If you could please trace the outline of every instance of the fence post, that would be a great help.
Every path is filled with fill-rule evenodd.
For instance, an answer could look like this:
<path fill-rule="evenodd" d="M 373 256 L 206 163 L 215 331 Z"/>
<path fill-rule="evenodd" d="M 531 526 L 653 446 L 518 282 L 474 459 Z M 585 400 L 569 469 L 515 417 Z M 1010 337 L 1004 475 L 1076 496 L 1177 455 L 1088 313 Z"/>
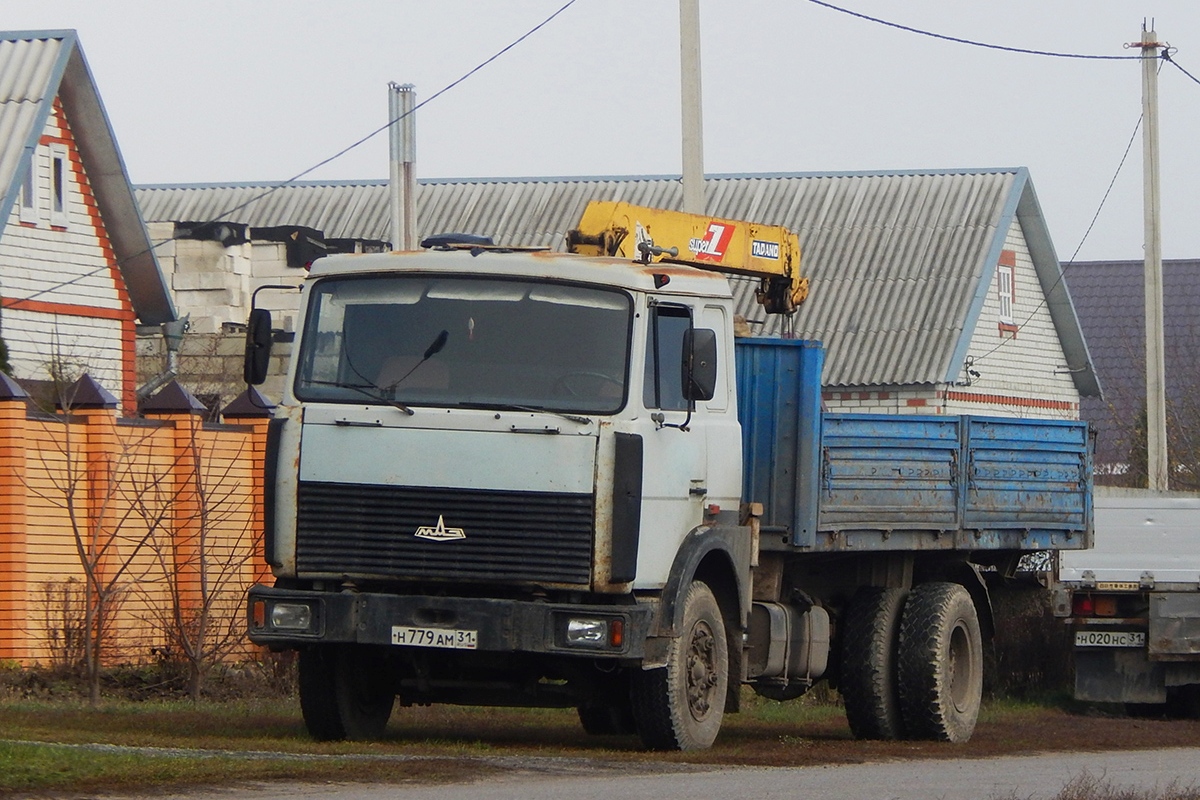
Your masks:
<path fill-rule="evenodd" d="M 173 445 L 170 487 L 173 553 L 180 609 L 187 612 L 199 612 L 204 602 L 202 582 L 203 560 L 201 552 L 204 520 L 202 491 L 198 483 L 203 477 L 202 455 L 199 448 L 198 436 L 207 408 L 176 381 L 172 381 L 142 405 L 142 414 L 149 418 L 163 418 L 173 425 Z"/>
<path fill-rule="evenodd" d="M 26 392 L 10 378 L 0 372 L 0 658 L 25 662 L 29 654 L 29 643 L 27 553 L 26 418 Z"/>
<path fill-rule="evenodd" d="M 117 498 L 118 488 L 115 484 L 114 467 L 118 457 L 119 444 L 116 431 L 118 400 L 86 373 L 67 388 L 57 406 L 64 414 L 82 419 L 85 431 L 83 444 L 75 445 L 68 440 L 69 471 L 77 469 L 72 452 L 82 455 L 84 508 L 78 520 L 84 540 L 81 544 L 88 560 L 92 563 L 93 580 L 85 586 L 97 614 L 93 621 L 95 650 L 94 655 L 100 664 L 105 660 L 99 649 L 108 643 L 109 634 L 99 635 L 110 620 L 108 616 L 114 612 L 101 592 L 112 555 L 111 551 L 117 532 L 114 526 L 116 511 L 112 506 Z M 67 420 L 68 437 L 72 423 Z"/>
<path fill-rule="evenodd" d="M 266 516 L 264 503 L 265 493 L 265 465 L 267 454 L 267 440 L 275 406 L 253 386 L 246 390 L 222 410 L 222 419 L 252 427 L 252 486 L 253 508 L 251 521 L 253 534 L 253 582 L 263 584 L 272 582 L 272 575 L 263 553 L 263 540 Z"/>

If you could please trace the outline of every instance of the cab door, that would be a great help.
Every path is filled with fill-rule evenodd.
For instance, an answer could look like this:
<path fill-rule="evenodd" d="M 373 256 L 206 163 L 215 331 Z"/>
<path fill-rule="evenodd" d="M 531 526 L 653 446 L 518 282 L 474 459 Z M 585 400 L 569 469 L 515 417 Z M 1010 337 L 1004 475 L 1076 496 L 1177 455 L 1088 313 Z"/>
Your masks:
<path fill-rule="evenodd" d="M 673 300 L 651 298 L 647 308 L 640 412 L 634 422 L 635 432 L 642 437 L 643 463 L 641 519 L 635 588 L 660 588 L 664 585 L 683 537 L 701 523 L 708 490 L 708 446 L 702 414 L 690 410 L 690 404 L 684 395 L 682 357 L 685 334 L 692 327 L 696 309 Z"/>

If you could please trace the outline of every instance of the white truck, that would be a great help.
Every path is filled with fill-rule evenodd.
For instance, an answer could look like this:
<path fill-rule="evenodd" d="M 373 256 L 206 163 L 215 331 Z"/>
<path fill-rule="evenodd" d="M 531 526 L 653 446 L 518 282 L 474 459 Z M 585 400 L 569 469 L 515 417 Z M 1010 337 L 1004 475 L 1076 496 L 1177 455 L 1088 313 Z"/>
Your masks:
<path fill-rule="evenodd" d="M 1124 703 L 1139 711 L 1155 705 L 1170 713 L 1200 717 L 1200 494 L 1097 487 L 1095 495 L 1095 543 L 1093 549 L 1059 552 L 1054 612 L 1069 624 L 1074 647 L 1075 697 L 1083 701 Z"/>
<path fill-rule="evenodd" d="M 521 251 L 459 236 L 433 239 L 426 251 L 329 257 L 316 262 L 305 285 L 291 371 L 268 442 L 265 553 L 277 580 L 249 592 L 247 621 L 252 642 L 299 651 L 300 701 L 307 728 L 319 740 L 381 736 L 394 705 L 439 703 L 575 707 L 588 733 L 636 733 L 650 749 L 691 749 L 711 745 L 726 711 L 737 711 L 743 684 L 775 700 L 795 699 L 822 678 L 837 683 L 857 737 L 967 740 L 980 707 L 984 642 L 994 632 L 989 597 L 1027 552 L 1090 545 L 1091 456 L 1085 424 L 1069 421 L 822 413 L 820 343 L 734 336 L 734 304 L 724 271 L 760 276 L 763 309 L 788 314 L 804 297 L 795 237 L 780 229 L 610 204 L 592 209 L 567 241 L 578 254 Z M 247 380 L 262 381 L 270 341 L 270 314 L 255 310 L 247 334 Z"/>

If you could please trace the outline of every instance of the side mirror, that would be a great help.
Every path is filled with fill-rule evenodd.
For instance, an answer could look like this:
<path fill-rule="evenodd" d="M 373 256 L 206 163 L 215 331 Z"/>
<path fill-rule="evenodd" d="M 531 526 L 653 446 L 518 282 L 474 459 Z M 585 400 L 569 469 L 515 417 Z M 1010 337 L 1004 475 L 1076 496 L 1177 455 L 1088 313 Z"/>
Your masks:
<path fill-rule="evenodd" d="M 697 329 L 692 328 L 684 332 L 682 362 L 684 395 L 690 402 L 712 400 L 715 393 L 717 378 L 717 346 L 716 331 L 709 329 Z"/>
<path fill-rule="evenodd" d="M 260 385 L 265 381 L 268 372 L 272 341 L 272 322 L 270 310 L 255 307 L 250 313 L 247 326 L 244 365 L 244 380 L 247 384 Z"/>

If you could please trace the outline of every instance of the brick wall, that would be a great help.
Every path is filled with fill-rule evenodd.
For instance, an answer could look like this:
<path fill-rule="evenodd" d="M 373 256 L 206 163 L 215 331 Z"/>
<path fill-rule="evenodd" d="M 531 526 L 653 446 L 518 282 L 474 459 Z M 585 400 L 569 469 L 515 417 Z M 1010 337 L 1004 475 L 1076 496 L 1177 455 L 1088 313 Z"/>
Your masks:
<path fill-rule="evenodd" d="M 192 613 L 199 608 L 201 573 L 211 590 L 213 623 L 239 621 L 245 589 L 266 576 L 261 557 L 262 491 L 261 479 L 267 418 L 238 419 L 219 425 L 203 423 L 195 412 L 164 412 L 142 420 L 121 419 L 113 408 L 77 408 L 67 415 L 28 414 L 23 397 L 0 399 L 0 597 L 0 657 L 25 664 L 48 663 L 62 653 L 64 630 L 78 624 L 88 581 L 79 549 L 89 550 L 101 580 L 117 588 L 120 599 L 111 617 L 109 646 L 104 657 L 109 662 L 146 662 L 165 641 L 160 615 L 171 609 L 174 596 Z"/>

